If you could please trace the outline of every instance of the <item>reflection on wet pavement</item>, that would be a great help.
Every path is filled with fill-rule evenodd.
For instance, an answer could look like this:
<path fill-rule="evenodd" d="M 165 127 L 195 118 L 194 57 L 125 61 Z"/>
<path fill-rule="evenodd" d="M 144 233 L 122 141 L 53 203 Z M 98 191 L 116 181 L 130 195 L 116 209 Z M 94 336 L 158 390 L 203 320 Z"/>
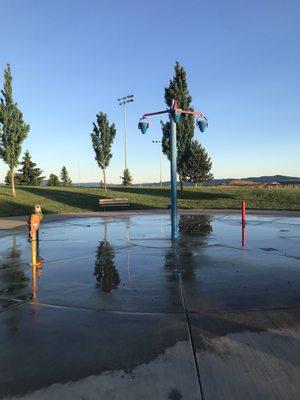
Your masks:
<path fill-rule="evenodd" d="M 296 399 L 300 390 L 300 319 L 299 315 L 300 291 L 300 219 L 251 216 L 245 228 L 241 226 L 239 217 L 234 215 L 181 215 L 179 223 L 179 239 L 173 248 L 169 239 L 170 223 L 168 215 L 76 219 L 42 224 L 40 235 L 40 255 L 43 259 L 42 268 L 30 267 L 30 245 L 25 231 L 14 232 L 0 239 L 0 305 L 1 331 L 0 398 L 49 399 L 57 398 L 74 399 L 122 399 L 126 396 L 132 399 L 148 398 L 152 399 Z"/>
<path fill-rule="evenodd" d="M 95 263 L 94 272 L 97 282 L 97 286 L 104 292 L 110 293 L 112 289 L 116 289 L 120 283 L 120 279 L 119 274 L 114 262 L 115 255 L 113 247 L 109 242 L 107 238 L 107 224 L 105 221 L 105 232 L 103 240 L 99 242 L 98 246 L 97 246 Z"/>

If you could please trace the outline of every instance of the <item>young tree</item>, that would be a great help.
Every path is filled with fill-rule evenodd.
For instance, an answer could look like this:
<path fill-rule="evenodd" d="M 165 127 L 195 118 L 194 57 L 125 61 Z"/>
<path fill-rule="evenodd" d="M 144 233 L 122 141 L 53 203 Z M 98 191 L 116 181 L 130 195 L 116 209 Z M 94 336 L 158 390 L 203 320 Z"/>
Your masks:
<path fill-rule="evenodd" d="M 47 184 L 47 186 L 60 186 L 61 184 L 57 175 L 53 174 L 50 174 Z"/>
<path fill-rule="evenodd" d="M 115 124 L 110 125 L 106 113 L 101 112 L 96 115 L 97 123 L 93 123 L 93 132 L 90 134 L 93 148 L 95 152 L 95 159 L 103 172 L 103 179 L 105 191 L 107 191 L 106 176 L 106 170 L 112 157 L 111 148 L 113 142 L 116 134 Z"/>
<path fill-rule="evenodd" d="M 125 186 L 130 186 L 132 182 L 132 178 L 133 179 L 130 173 L 129 169 L 124 169 L 123 174 L 123 176 L 121 176 L 122 181 L 122 185 Z"/>
<path fill-rule="evenodd" d="M 30 128 L 30 126 L 24 122 L 22 113 L 13 99 L 12 82 L 12 77 L 9 64 L 4 71 L 4 81 L 3 90 L 1 90 L 2 97 L 0 103 L 0 155 L 5 163 L 8 165 L 11 177 L 12 196 L 16 196 L 14 177 L 14 172 L 19 162 L 19 158 L 21 151 L 21 147 L 24 140 L 27 136 Z"/>
<path fill-rule="evenodd" d="M 181 192 L 183 191 L 183 171 L 190 152 L 191 143 L 194 133 L 194 117 L 191 115 L 182 114 L 176 128 L 177 138 L 177 169 L 179 177 Z M 179 109 L 192 109 L 191 103 L 193 98 L 190 96 L 187 84 L 186 71 L 177 60 L 175 66 L 175 73 L 167 88 L 165 88 L 165 102 L 169 108 L 172 104 L 172 100 L 177 100 Z M 163 137 L 162 138 L 162 149 L 164 154 L 170 159 L 169 138 L 170 140 L 170 123 L 168 122 L 164 123 L 161 121 Z"/>
<path fill-rule="evenodd" d="M 191 143 L 190 154 L 182 170 L 182 177 L 183 181 L 192 182 L 196 184 L 201 182 L 206 181 L 213 179 L 213 174 L 210 172 L 212 167 L 212 162 L 205 149 L 195 138 Z"/>
<path fill-rule="evenodd" d="M 65 186 L 72 186 L 72 182 L 68 174 L 68 172 L 65 166 L 63 166 L 61 171 L 60 178 L 61 176 L 62 185 Z"/>
<path fill-rule="evenodd" d="M 21 177 L 20 184 L 26 185 L 39 186 L 44 176 L 41 176 L 42 172 L 41 168 L 36 167 L 36 163 L 35 163 L 31 161 L 31 157 L 28 150 L 24 153 L 23 159 L 21 163 L 22 167 L 22 168 L 18 170 L 21 174 Z"/>

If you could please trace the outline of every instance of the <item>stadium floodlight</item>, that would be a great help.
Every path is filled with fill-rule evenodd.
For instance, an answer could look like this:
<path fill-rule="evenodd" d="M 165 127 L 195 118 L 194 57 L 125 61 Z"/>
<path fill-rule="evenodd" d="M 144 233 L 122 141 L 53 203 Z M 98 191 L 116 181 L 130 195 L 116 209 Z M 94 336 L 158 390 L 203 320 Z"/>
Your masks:
<path fill-rule="evenodd" d="M 119 106 L 124 106 L 124 164 L 126 170 L 127 168 L 127 107 L 126 109 L 127 104 L 134 101 L 133 97 L 135 96 L 133 95 L 127 95 L 127 96 L 119 98 L 117 100 L 119 104 Z"/>

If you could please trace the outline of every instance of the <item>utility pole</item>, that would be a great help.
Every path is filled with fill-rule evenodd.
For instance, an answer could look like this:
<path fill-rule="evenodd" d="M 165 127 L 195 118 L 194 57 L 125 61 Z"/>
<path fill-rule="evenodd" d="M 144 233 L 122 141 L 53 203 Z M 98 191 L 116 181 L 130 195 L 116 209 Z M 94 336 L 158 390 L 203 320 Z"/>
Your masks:
<path fill-rule="evenodd" d="M 162 151 L 160 151 L 160 185 L 162 188 Z M 152 143 L 156 143 L 160 144 L 163 143 L 159 140 L 153 140 Z"/>
<path fill-rule="evenodd" d="M 78 186 L 80 187 L 81 186 L 80 183 L 81 182 L 80 175 L 80 170 L 79 163 L 77 163 L 77 167 L 78 177 Z"/>
<path fill-rule="evenodd" d="M 134 102 L 133 95 L 129 95 L 118 99 L 117 99 L 119 103 L 120 106 L 123 106 L 124 110 L 124 153 L 124 161 L 125 161 L 124 165 L 124 169 L 127 169 L 127 107 L 127 103 Z"/>

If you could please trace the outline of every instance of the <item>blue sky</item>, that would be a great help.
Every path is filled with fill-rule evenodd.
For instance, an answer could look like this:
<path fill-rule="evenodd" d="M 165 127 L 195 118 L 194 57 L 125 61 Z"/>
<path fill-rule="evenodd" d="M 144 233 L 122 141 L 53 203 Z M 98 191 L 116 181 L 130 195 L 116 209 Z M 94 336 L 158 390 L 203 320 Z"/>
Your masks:
<path fill-rule="evenodd" d="M 122 111 L 115 99 L 133 93 L 136 101 L 128 106 L 128 163 L 135 182 L 159 180 L 160 147 L 150 141 L 161 138 L 159 119 L 152 119 L 152 126 L 144 137 L 137 131 L 137 121 L 144 112 L 160 110 L 165 107 L 163 99 L 164 90 L 173 74 L 174 63 L 177 59 L 187 70 L 189 87 L 195 109 L 205 112 L 209 119 L 209 128 L 205 134 L 194 131 L 212 158 L 214 177 L 237 177 L 273 174 L 300 175 L 299 159 L 300 93 L 300 4 L 298 0 L 210 1 L 173 1 L 53 0 L 49 1 L 27 0 L 0 0 L 1 16 L 0 61 L 1 76 L 6 63 L 10 63 L 13 73 L 15 98 L 32 128 L 23 146 L 24 151 L 28 148 L 34 160 L 47 176 L 51 173 L 58 173 L 65 164 L 73 181 L 100 181 L 100 171 L 95 161 L 89 135 L 95 114 L 100 111 L 107 112 L 110 121 L 117 124 L 117 136 L 113 148 L 113 156 L 108 173 L 109 182 L 118 183 L 124 166 Z M 169 179 L 169 162 L 163 159 L 163 179 Z M 0 182 L 4 179 L 7 168 L 0 160 Z"/>

